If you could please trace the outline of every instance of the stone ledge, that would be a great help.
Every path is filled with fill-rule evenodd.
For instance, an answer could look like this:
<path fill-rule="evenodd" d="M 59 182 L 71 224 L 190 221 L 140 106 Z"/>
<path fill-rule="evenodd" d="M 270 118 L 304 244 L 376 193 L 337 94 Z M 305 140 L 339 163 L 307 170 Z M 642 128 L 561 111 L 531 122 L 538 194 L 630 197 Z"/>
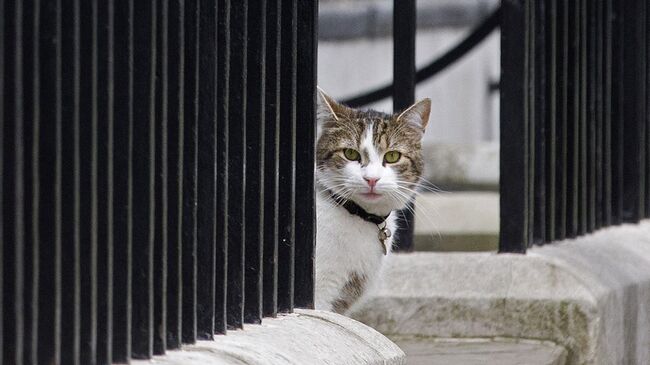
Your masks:
<path fill-rule="evenodd" d="M 401 335 L 462 338 L 508 337 L 551 341 L 568 349 L 568 364 L 650 364 L 650 221 L 641 224 L 608 228 L 588 236 L 530 250 L 529 255 L 476 253 L 420 253 L 395 255 L 385 273 L 385 280 L 353 316 L 390 337 Z"/>
<path fill-rule="evenodd" d="M 485 365 L 485 363 L 503 365 L 565 365 L 567 353 L 564 348 L 553 343 L 545 341 L 523 340 L 516 340 L 504 338 L 476 339 L 434 339 L 422 337 L 398 337 L 392 339 L 407 353 L 409 365 L 427 365 L 434 364 L 457 365 Z"/>
<path fill-rule="evenodd" d="M 473 251 L 497 251 L 499 228 L 499 192 L 480 192 L 428 193 L 420 193 L 416 198 L 415 209 L 414 250 L 419 251 L 430 251 L 441 252 L 460 251 L 464 252 Z"/>
<path fill-rule="evenodd" d="M 280 315 L 276 318 L 264 319 L 263 324 L 246 326 L 244 330 L 230 331 L 226 336 L 215 336 L 215 341 L 199 341 L 194 345 L 185 346 L 183 350 L 167 352 L 166 356 L 157 356 L 151 361 L 131 361 L 132 365 L 141 365 L 153 363 L 167 365 L 207 365 L 212 364 L 255 365 L 356 364 L 405 365 L 405 355 L 400 348 L 378 332 L 352 319 L 329 312 L 297 309 L 293 314 Z"/>
<path fill-rule="evenodd" d="M 422 145 L 425 165 L 424 170 L 424 177 L 432 183 L 445 190 L 486 190 L 495 192 L 499 190 L 499 178 L 500 146 L 499 142 L 483 142 L 468 144 L 436 142 L 432 141 L 425 141 Z"/>

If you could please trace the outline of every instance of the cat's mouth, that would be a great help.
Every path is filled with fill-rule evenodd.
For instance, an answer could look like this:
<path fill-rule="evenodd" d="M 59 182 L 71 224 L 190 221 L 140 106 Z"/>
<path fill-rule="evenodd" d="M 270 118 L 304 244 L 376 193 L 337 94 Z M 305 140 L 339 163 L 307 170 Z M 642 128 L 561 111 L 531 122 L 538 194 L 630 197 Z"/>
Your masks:
<path fill-rule="evenodd" d="M 381 198 L 383 194 L 379 194 L 375 192 L 368 192 L 366 193 L 361 193 L 360 195 L 364 198 L 370 200 L 376 200 Z"/>

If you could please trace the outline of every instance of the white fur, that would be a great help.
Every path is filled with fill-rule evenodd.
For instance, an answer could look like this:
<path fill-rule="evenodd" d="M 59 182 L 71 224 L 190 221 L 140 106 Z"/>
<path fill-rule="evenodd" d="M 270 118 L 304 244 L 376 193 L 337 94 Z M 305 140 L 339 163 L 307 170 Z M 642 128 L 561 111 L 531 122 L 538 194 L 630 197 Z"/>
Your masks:
<path fill-rule="evenodd" d="M 385 261 L 390 253 L 393 241 L 392 237 L 385 241 L 387 254 L 385 256 L 378 237 L 379 229 L 376 225 L 348 212 L 345 208 L 334 204 L 327 189 L 332 190 L 340 195 L 348 197 L 369 212 L 378 215 L 390 215 L 386 221 L 387 227 L 394 233 L 396 228 L 395 213 L 389 212 L 403 207 L 403 200 L 391 195 L 390 192 L 397 189 L 396 175 L 392 169 L 382 163 L 385 151 L 378 151 L 372 143 L 372 128 L 368 127 L 359 146 L 349 146 L 359 150 L 364 157 L 361 162 L 351 161 L 341 170 L 318 170 L 316 175 L 319 183 L 319 191 L 317 195 L 317 225 L 315 303 L 316 309 L 332 310 L 332 302 L 336 300 L 353 273 L 366 277 L 366 291 L 373 285 L 380 273 Z M 374 191 L 383 195 L 380 199 L 367 199 L 361 194 L 368 193 L 370 189 L 364 177 L 378 179 Z"/>
<path fill-rule="evenodd" d="M 392 237 L 386 241 L 388 255 L 385 256 L 379 242 L 377 226 L 351 214 L 341 206 L 334 206 L 326 193 L 321 192 L 317 193 L 317 223 L 315 303 L 315 309 L 332 310 L 331 304 L 339 295 L 341 290 L 349 279 L 352 272 L 364 275 L 368 278 L 366 290 L 373 285 L 374 281 L 378 278 L 385 261 L 390 255 L 390 249 L 392 245 Z M 387 220 L 387 227 L 395 233 L 395 213 L 392 213 Z"/>

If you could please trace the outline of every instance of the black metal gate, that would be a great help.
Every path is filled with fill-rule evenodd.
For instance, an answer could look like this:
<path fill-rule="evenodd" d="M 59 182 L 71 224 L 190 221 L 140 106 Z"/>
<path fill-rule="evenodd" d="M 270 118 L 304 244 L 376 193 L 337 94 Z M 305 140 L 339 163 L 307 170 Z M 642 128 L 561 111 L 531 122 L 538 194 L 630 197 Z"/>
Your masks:
<path fill-rule="evenodd" d="M 314 164 L 317 0 L 264 1 L 196 0 L 5 0 L 0 2 L 0 131 L 0 198 L 2 205 L 0 212 L 0 294 L 0 357 L 5 364 L 105 364 L 147 357 L 250 323 L 260 323 L 262 317 L 313 305 L 313 252 L 315 235 Z"/>
<path fill-rule="evenodd" d="M 650 39 L 650 2 L 646 0 L 552 0 L 544 1 L 522 0 L 502 0 L 501 160 L 501 227 L 500 252 L 524 252 L 530 245 L 571 238 L 608 226 L 625 222 L 636 222 L 650 215 L 650 60 L 648 43 Z"/>

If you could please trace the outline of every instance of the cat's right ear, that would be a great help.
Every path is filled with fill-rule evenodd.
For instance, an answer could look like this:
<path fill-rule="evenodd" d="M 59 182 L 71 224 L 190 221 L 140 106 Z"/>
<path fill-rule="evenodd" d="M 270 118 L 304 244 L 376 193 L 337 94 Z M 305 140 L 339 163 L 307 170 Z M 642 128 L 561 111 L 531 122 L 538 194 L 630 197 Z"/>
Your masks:
<path fill-rule="evenodd" d="M 319 140 L 323 130 L 324 125 L 327 123 L 336 123 L 339 119 L 342 114 L 340 114 L 342 111 L 339 104 L 332 98 L 324 92 L 321 88 L 317 86 L 317 141 Z"/>
<path fill-rule="evenodd" d="M 331 120 L 333 119 L 337 121 L 345 115 L 348 108 L 338 103 L 332 98 L 328 95 L 319 87 L 317 87 L 318 95 L 317 109 L 317 113 L 319 124 L 327 120 Z"/>

